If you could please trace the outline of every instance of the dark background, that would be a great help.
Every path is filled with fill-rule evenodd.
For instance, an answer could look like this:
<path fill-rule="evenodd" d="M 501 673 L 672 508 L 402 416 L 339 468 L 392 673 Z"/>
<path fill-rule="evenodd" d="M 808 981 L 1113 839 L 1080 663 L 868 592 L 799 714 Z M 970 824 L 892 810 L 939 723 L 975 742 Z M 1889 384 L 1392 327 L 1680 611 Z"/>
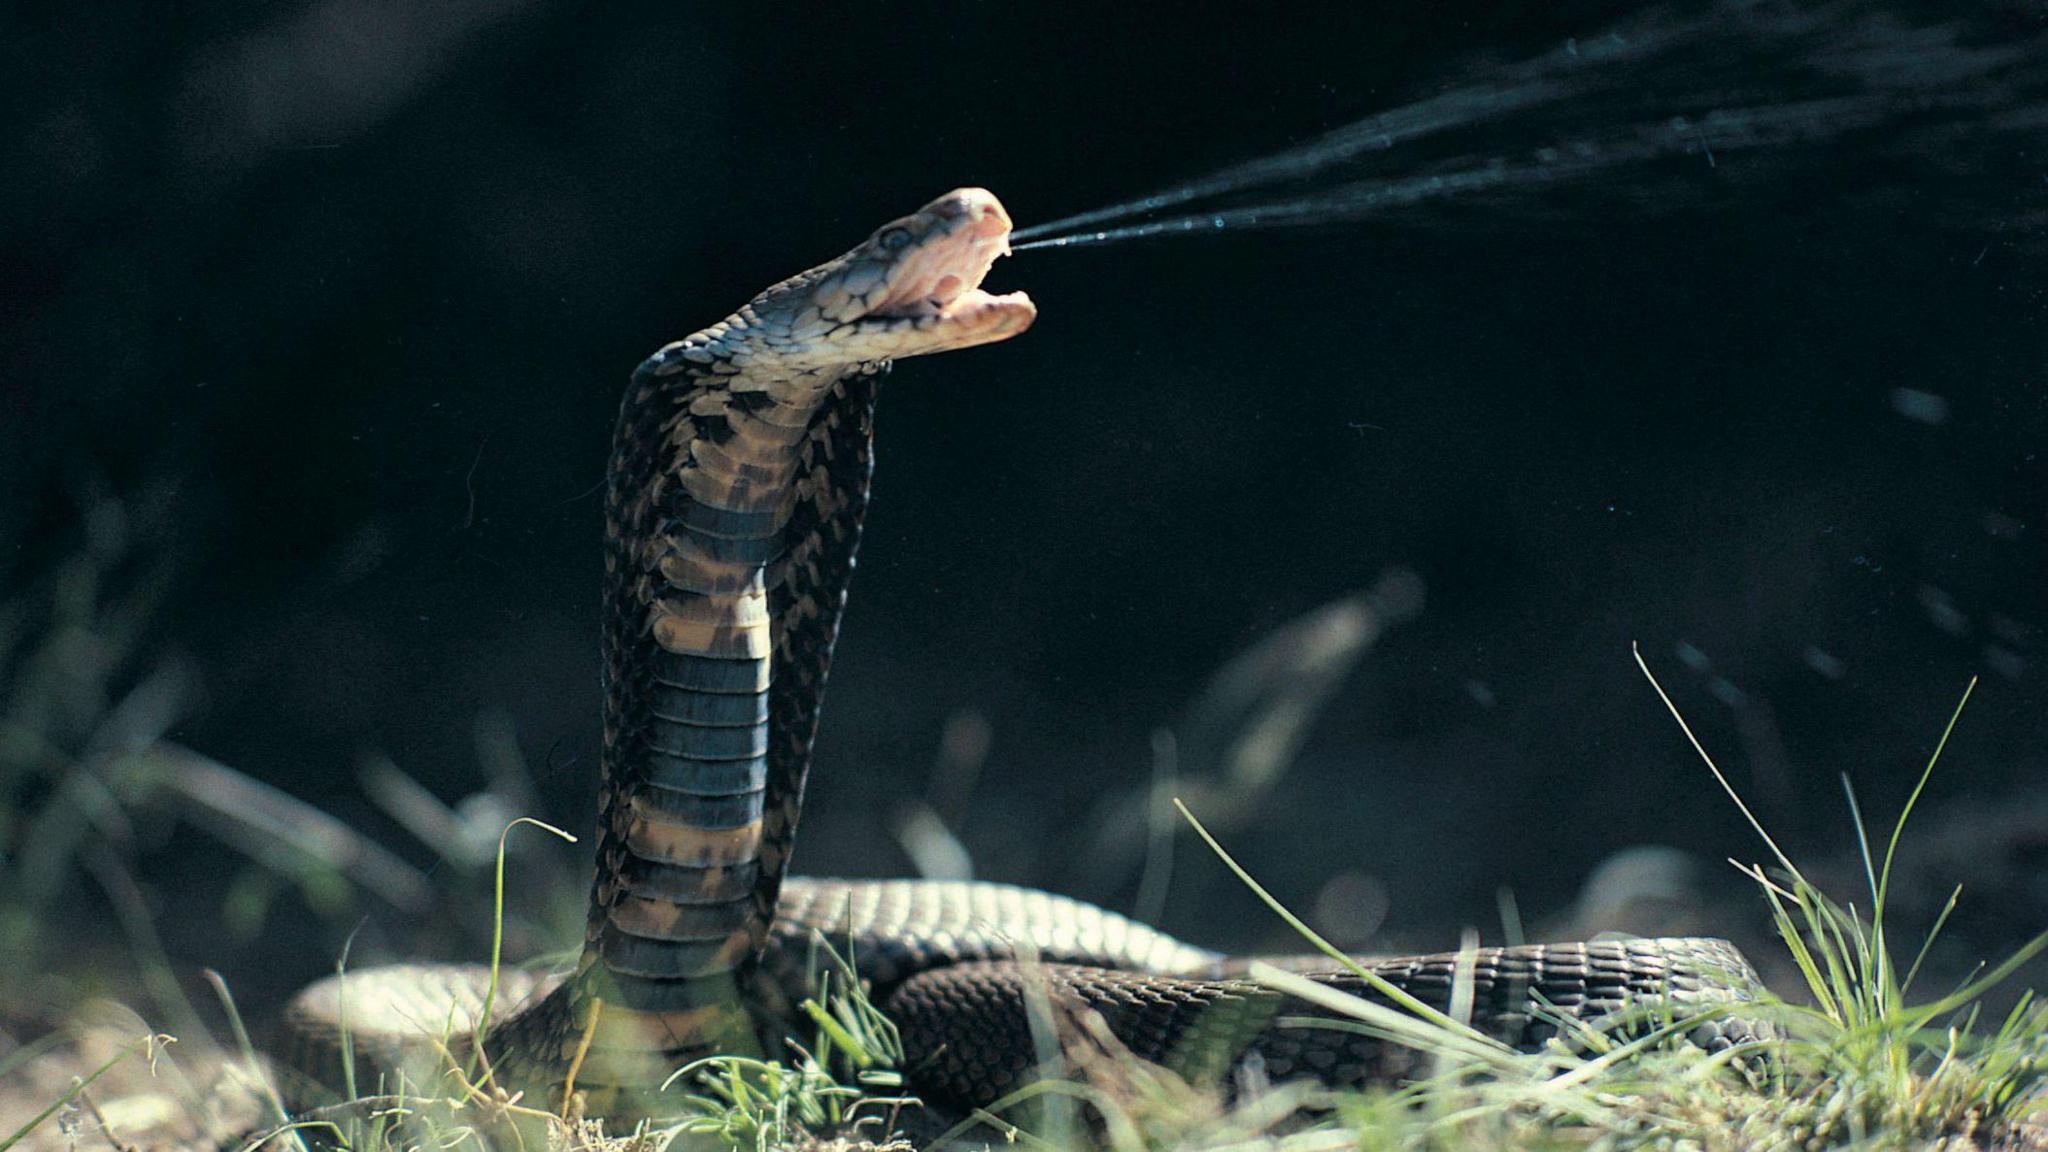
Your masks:
<path fill-rule="evenodd" d="M 1502 884 L 1532 921 L 1558 923 L 1590 869 L 1621 847 L 1660 842 L 1696 854 L 1716 895 L 1744 883 L 1717 861 L 1762 853 L 1632 664 L 1634 640 L 1773 831 L 1798 852 L 1837 860 L 1854 845 L 1838 773 L 1888 822 L 1971 675 L 1984 677 L 1931 793 L 1955 856 L 2016 862 L 1983 935 L 2037 931 L 2048 820 L 2041 797 L 2048 353 L 2038 225 L 2048 166 L 2022 129 L 1937 188 L 1909 168 L 1863 162 L 1854 138 L 1776 182 L 1763 154 L 1684 171 L 1746 191 L 1663 212 L 1563 184 L 1537 211 L 1405 219 L 1022 255 L 998 265 L 990 287 L 1031 291 L 1042 319 L 1015 343 L 898 366 L 883 398 L 876 500 L 827 709 L 798 866 L 815 874 L 904 875 L 912 865 L 890 830 L 906 800 L 939 789 L 979 873 L 1131 905 L 1135 871 L 1104 872 L 1095 814 L 1149 784 L 1154 742 L 1229 658 L 1286 622 L 1404 568 L 1427 589 L 1424 608 L 1363 654 L 1277 786 L 1216 815 L 1245 864 L 1304 910 L 1388 898 L 1380 943 L 1448 945 L 1466 923 L 1494 934 Z M 737 5 L 281 0 L 244 5 L 22 4 L 0 44 L 6 131 L 0 212 L 0 577 L 26 589 L 76 551 L 108 493 L 134 518 L 124 549 L 166 572 L 129 673 L 172 657 L 191 685 L 171 737 L 426 860 L 360 792 L 357 768 L 381 754 L 451 803 L 485 786 L 477 721 L 507 718 L 538 786 L 531 812 L 583 831 L 597 734 L 598 485 L 621 384 L 638 359 L 956 184 L 988 185 L 1025 225 L 1158 188 L 1320 133 L 1471 74 L 1475 55 L 1517 59 L 1598 29 L 1625 6 L 1423 2 L 1212 14 L 1093 5 Z M 218 908 L 238 855 L 188 828 L 149 844 L 137 868 L 169 953 L 271 999 L 323 969 L 360 916 L 385 954 L 441 947 L 372 899 L 325 910 L 283 892 L 258 933 L 223 931 Z M 1273 945 L 1272 921 L 1184 837 L 1164 926 L 1227 947 Z M 976 782 L 932 781 L 950 720 L 957 741 L 985 721 L 990 753 Z M 2037 6 L 1969 8 L 1984 35 L 2036 35 Z M 1941 398 L 1939 419 L 1915 418 L 1914 393 Z"/>

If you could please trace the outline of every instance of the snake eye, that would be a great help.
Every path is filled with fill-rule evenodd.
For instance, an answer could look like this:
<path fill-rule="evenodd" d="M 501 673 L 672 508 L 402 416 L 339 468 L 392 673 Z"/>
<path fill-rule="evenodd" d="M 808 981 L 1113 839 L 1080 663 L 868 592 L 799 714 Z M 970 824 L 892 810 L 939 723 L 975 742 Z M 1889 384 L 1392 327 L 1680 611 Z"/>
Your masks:
<path fill-rule="evenodd" d="M 877 241 L 883 249 L 892 252 L 900 251 L 909 245 L 912 239 L 910 232 L 906 229 L 901 227 L 892 227 L 884 230 L 877 236 Z"/>

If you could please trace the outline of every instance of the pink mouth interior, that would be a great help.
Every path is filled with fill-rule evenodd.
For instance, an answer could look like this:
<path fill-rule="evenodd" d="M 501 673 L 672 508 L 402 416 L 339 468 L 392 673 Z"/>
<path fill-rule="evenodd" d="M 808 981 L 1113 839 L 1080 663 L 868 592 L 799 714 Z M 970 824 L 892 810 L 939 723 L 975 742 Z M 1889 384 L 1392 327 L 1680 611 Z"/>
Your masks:
<path fill-rule="evenodd" d="M 997 229 L 962 228 L 910 255 L 888 299 L 868 313 L 872 316 L 889 317 L 947 316 L 1000 299 L 980 290 L 979 286 L 995 260 L 1009 253 L 1007 222 Z"/>

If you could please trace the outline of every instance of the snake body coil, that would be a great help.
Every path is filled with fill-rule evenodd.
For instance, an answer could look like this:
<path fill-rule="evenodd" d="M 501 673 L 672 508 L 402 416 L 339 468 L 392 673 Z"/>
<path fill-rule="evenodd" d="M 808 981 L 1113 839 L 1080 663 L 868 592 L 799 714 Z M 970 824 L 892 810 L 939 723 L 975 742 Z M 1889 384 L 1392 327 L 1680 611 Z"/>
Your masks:
<path fill-rule="evenodd" d="M 770 1051 L 789 1025 L 776 1011 L 805 995 L 803 962 L 813 930 L 852 944 L 879 1003 L 903 1030 L 912 1085 L 930 1099 L 984 1105 L 1028 1076 L 1032 1062 L 1020 946 L 1037 954 L 1055 1006 L 1095 1008 L 1135 1054 L 1192 1071 L 1220 1072 L 1249 1050 L 1273 1073 L 1347 1081 L 1403 1075 L 1409 1054 L 1380 1040 L 1288 1023 L 1316 1011 L 1240 978 L 1228 960 L 1086 904 L 998 884 L 785 880 L 818 712 L 868 497 L 876 389 L 891 360 L 1003 340 L 1029 327 L 1036 309 L 1024 294 L 988 295 L 978 285 L 1008 244 L 1010 220 L 989 192 L 962 188 L 881 229 L 845 256 L 769 288 L 727 319 L 659 351 L 636 371 L 621 410 L 607 477 L 603 641 L 605 728 L 596 871 L 583 955 L 574 971 L 556 979 L 518 976 L 500 990 L 485 1048 L 498 1084 L 556 1098 L 573 1083 L 594 1112 L 624 1117 L 659 1109 L 643 1094 L 678 1066 L 709 1054 Z M 1720 941 L 1670 940 L 1538 946 L 1373 962 L 1381 977 L 1441 1010 L 1460 971 L 1472 977 L 1474 1026 L 1520 1047 L 1543 1042 L 1557 1019 L 1538 1004 L 1586 1021 L 1653 1001 L 1684 1007 L 1754 995 L 1756 978 L 1732 947 Z M 383 1067 L 430 1049 L 423 1041 L 455 1018 L 461 1033 L 480 1011 L 485 973 L 470 967 L 399 965 L 322 981 L 295 998 L 286 1020 L 299 1063 L 315 1076 L 330 1071 L 344 1042 Z M 1353 975 L 1316 978 L 1370 996 Z"/>

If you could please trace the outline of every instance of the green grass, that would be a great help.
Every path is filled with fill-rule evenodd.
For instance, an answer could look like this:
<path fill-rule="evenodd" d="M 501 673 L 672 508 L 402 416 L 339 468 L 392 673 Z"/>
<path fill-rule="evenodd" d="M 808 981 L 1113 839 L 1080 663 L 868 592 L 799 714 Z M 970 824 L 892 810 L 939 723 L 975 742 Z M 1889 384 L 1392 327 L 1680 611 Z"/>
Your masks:
<path fill-rule="evenodd" d="M 880 1141 L 894 1134 L 902 1110 L 918 1103 L 903 1093 L 903 1050 L 895 1028 L 863 994 L 855 965 L 820 938 L 814 941 L 812 982 L 818 993 L 800 1004 L 813 1029 L 807 1044 L 791 1037 L 788 1062 L 717 1056 L 678 1069 L 663 1089 L 681 1088 L 681 1118 L 673 1125 L 680 1136 L 708 1138 L 718 1145 L 763 1152 L 799 1146 L 819 1134 L 857 1134 Z"/>

